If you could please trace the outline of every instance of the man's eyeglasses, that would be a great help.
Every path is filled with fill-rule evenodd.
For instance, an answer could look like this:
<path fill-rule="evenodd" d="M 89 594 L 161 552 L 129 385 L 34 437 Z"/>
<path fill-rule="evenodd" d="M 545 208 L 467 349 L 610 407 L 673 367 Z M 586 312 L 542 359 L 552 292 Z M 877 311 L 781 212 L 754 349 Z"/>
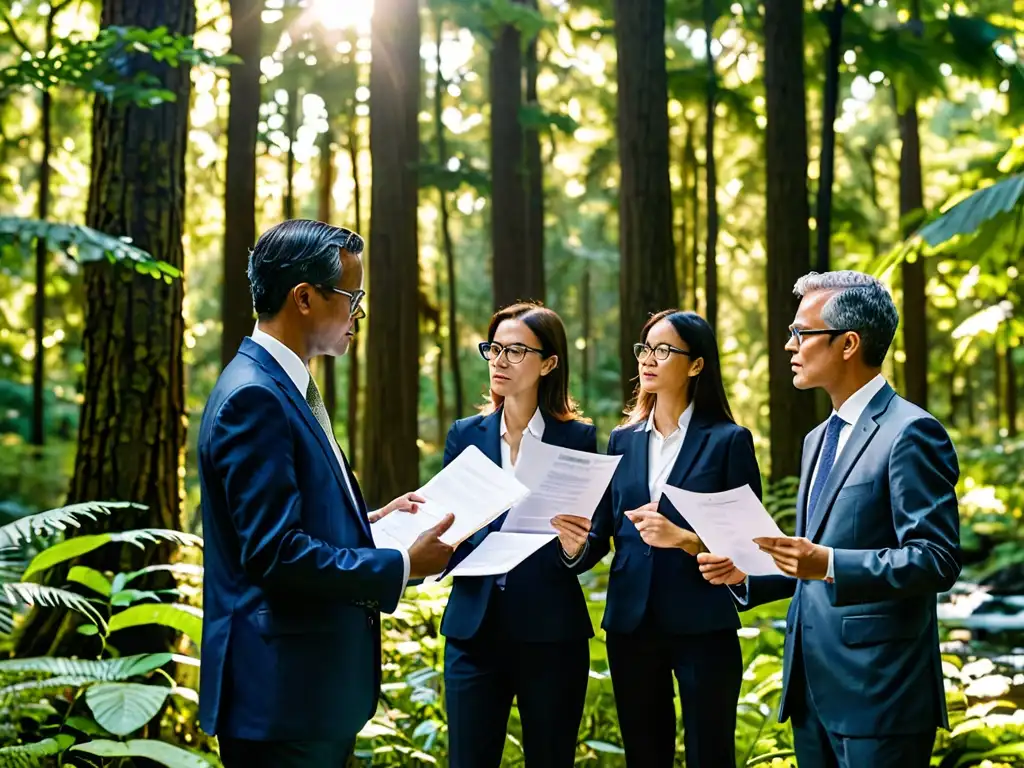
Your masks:
<path fill-rule="evenodd" d="M 334 292 L 348 297 L 350 301 L 350 318 L 358 320 L 365 317 L 365 313 L 360 304 L 365 295 L 365 291 L 361 290 L 357 290 L 353 292 L 346 291 L 333 286 L 323 285 L 322 289 Z"/>
<path fill-rule="evenodd" d="M 511 364 L 518 364 L 522 362 L 528 352 L 532 352 L 544 357 L 544 352 L 540 349 L 533 348 L 523 344 L 517 343 L 506 346 L 496 342 L 485 342 L 480 343 L 478 347 L 481 355 L 485 360 L 498 362 L 497 361 L 504 352 L 507 361 Z"/>
<path fill-rule="evenodd" d="M 659 344 L 652 348 L 647 343 L 637 343 L 633 345 L 634 355 L 639 362 L 644 362 L 653 353 L 655 359 L 659 361 L 666 361 L 672 353 L 691 357 L 690 352 L 665 343 Z"/>
<path fill-rule="evenodd" d="M 828 335 L 832 339 L 844 333 L 852 332 L 852 329 L 804 329 L 792 327 L 789 330 L 791 338 L 796 340 L 798 349 L 801 346 L 805 337 L 821 335 Z"/>

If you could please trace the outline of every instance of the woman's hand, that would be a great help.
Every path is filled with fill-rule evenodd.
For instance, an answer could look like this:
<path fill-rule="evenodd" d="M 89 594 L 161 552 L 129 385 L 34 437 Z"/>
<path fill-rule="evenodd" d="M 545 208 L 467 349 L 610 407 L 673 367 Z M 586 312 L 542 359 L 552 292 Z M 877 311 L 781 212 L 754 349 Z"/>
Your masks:
<path fill-rule="evenodd" d="M 418 504 L 425 503 L 426 499 L 413 492 L 409 492 L 393 500 L 384 507 L 368 515 L 369 521 L 372 524 L 386 516 L 392 512 L 400 510 L 409 512 L 415 514 L 418 510 Z"/>
<path fill-rule="evenodd" d="M 558 533 L 560 544 L 564 553 L 571 558 L 578 556 L 584 545 L 591 527 L 591 521 L 583 517 L 571 515 L 556 515 L 550 522 Z"/>
<path fill-rule="evenodd" d="M 674 524 L 657 511 L 657 502 L 651 502 L 637 509 L 625 512 L 626 517 L 632 522 L 640 533 L 642 540 L 650 546 L 661 548 L 677 548 L 682 549 L 691 555 L 695 555 L 702 550 L 702 544 L 697 535 Z"/>

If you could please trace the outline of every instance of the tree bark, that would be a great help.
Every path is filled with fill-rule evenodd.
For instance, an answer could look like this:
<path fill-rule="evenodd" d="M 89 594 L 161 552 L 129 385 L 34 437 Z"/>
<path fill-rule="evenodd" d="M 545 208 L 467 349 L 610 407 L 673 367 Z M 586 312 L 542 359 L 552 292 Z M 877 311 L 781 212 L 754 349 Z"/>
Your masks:
<path fill-rule="evenodd" d="M 454 420 L 462 417 L 464 406 L 464 396 L 459 353 L 457 302 L 457 280 L 453 240 L 450 231 L 450 214 L 447 191 L 439 187 L 439 207 L 441 230 L 445 260 L 447 288 L 447 339 L 454 394 Z M 444 125 L 442 120 L 444 95 L 447 85 L 441 69 L 441 43 L 443 34 L 444 20 L 438 16 L 436 20 L 436 52 L 435 56 L 437 84 L 435 89 L 434 116 L 438 163 L 445 164 L 449 160 Z M 440 307 L 442 302 L 439 296 L 438 301 Z"/>
<path fill-rule="evenodd" d="M 222 313 L 221 364 L 225 367 L 236 354 L 244 337 L 253 331 L 254 311 L 247 276 L 249 250 L 256 242 L 256 148 L 261 98 L 260 73 L 261 16 L 264 0 L 231 0 L 230 7 L 232 21 L 231 51 L 243 60 L 230 68 L 230 95 L 227 134 L 225 205 L 224 264 L 222 293 Z"/>
<path fill-rule="evenodd" d="M 537 300 L 544 301 L 546 296 L 546 285 L 544 269 L 544 178 L 539 129 L 532 128 L 524 131 L 526 216 L 527 248 L 523 261 L 528 272 L 526 287 Z M 525 60 L 526 104 L 539 108 L 539 100 L 537 88 L 538 66 L 538 41 L 535 35 L 528 43 Z M 534 10 L 538 10 L 537 0 L 530 0 L 529 4 Z"/>
<path fill-rule="evenodd" d="M 127 510 L 83 527 L 89 532 L 147 527 L 182 529 L 183 465 L 186 421 L 182 350 L 184 325 L 182 313 L 183 281 L 166 282 L 106 262 L 83 266 L 86 300 L 84 339 L 84 392 L 75 465 L 67 503 L 102 500 L 133 501 L 147 506 L 147 510 Z M 127 64 L 155 76 L 177 99 L 149 108 L 131 106 L 115 107 L 98 95 L 94 103 L 92 130 L 93 161 L 86 224 L 107 234 L 130 237 L 136 245 L 169 264 L 182 269 L 186 150 L 190 85 L 188 65 L 174 68 L 141 55 Z M 101 26 L 166 27 L 171 34 L 190 36 L 195 32 L 195 0 L 169 0 L 156 4 L 106 0 L 101 15 Z M 168 559 L 171 545 L 102 548 L 85 560 L 97 570 L 128 571 Z M 158 641 L 169 638 L 165 630 L 143 628 L 117 633 L 117 647 L 123 654 L 159 651 Z M 45 620 L 23 632 L 21 653 L 54 652 L 56 627 Z"/>
<path fill-rule="evenodd" d="M 333 150 L 332 146 L 333 132 L 331 125 L 330 116 L 327 117 L 328 128 L 321 137 L 318 200 L 318 219 L 323 222 L 330 223 L 332 212 L 332 191 L 334 179 Z M 337 409 L 337 392 L 336 361 L 334 357 L 325 355 L 323 359 L 324 371 L 324 403 L 332 423 Z"/>
<path fill-rule="evenodd" d="M 903 298 L 902 320 L 905 354 L 904 374 L 907 398 L 922 408 L 928 408 L 928 353 L 926 305 L 926 276 L 924 259 L 913 253 L 901 263 Z M 918 223 L 915 214 L 924 208 L 922 171 L 920 151 L 919 122 L 916 107 L 916 94 L 911 94 L 909 105 L 903 113 L 898 115 L 898 124 L 902 144 L 899 162 L 900 173 L 899 192 L 899 205 L 904 237 L 910 237 Z M 920 22 L 920 8 L 918 0 L 911 0 L 911 22 Z"/>
<path fill-rule="evenodd" d="M 519 113 L 523 103 L 523 60 L 520 30 L 507 24 L 499 30 L 491 52 L 489 82 L 491 102 L 491 133 L 490 156 L 492 179 L 492 201 L 491 220 L 493 257 L 492 278 L 494 307 L 499 308 L 523 300 L 543 300 L 543 279 L 542 256 L 532 250 L 528 202 L 528 174 L 524 132 L 521 125 Z M 512 0 L 525 5 L 527 0 Z"/>
<path fill-rule="evenodd" d="M 705 297 L 706 305 L 705 318 L 713 330 L 717 330 L 718 294 L 717 248 L 719 220 L 716 191 L 717 187 L 717 174 L 714 150 L 715 146 L 715 125 L 717 97 L 717 80 L 712 50 L 713 36 L 713 27 L 716 13 L 714 0 L 704 0 L 705 54 L 708 77 L 706 105 L 706 130 L 705 137 L 706 169 L 707 225 L 705 259 Z"/>
<path fill-rule="evenodd" d="M 807 188 L 807 138 L 804 71 L 803 0 L 775 0 L 765 5 L 765 72 L 767 117 L 766 138 L 767 300 L 768 304 L 769 394 L 771 446 L 771 476 L 774 480 L 799 475 L 803 437 L 815 424 L 815 399 L 811 392 L 797 390 L 793 387 L 789 353 L 783 349 L 798 302 L 792 292 L 795 281 L 810 269 L 809 211 Z"/>
<path fill-rule="evenodd" d="M 359 448 L 360 426 L 359 422 L 360 386 L 360 369 L 359 336 L 358 333 L 349 348 L 347 355 L 349 366 L 348 376 L 347 419 L 348 448 L 347 457 L 351 467 L 355 470 L 360 453 Z M 358 167 L 359 149 L 355 119 L 351 117 L 349 121 L 347 143 L 353 178 L 353 191 L 354 225 L 357 232 L 362 233 L 362 210 L 361 187 Z"/>
<path fill-rule="evenodd" d="M 418 117 L 420 89 L 420 20 L 417 0 L 378 0 L 372 22 L 371 112 L 370 149 L 374 159 L 371 196 L 369 323 L 368 349 L 378 350 L 367 358 L 367 401 L 365 424 L 365 487 L 371 503 L 387 501 L 418 486 L 419 451 L 417 444 L 419 341 L 418 184 L 419 140 Z"/>
<path fill-rule="evenodd" d="M 288 90 L 288 100 L 285 126 L 288 139 L 288 146 L 286 156 L 286 188 L 283 203 L 283 216 L 287 221 L 296 217 L 294 191 L 295 159 L 294 145 L 297 139 L 297 132 L 300 120 L 299 111 L 299 91 L 298 86 L 294 86 Z"/>
<path fill-rule="evenodd" d="M 1014 344 L 1011 337 L 1009 341 L 1005 357 L 1006 367 L 1006 396 L 1005 400 L 1006 406 L 1008 437 L 1013 440 L 1018 434 L 1018 388 L 1017 371 L 1014 360 L 1016 350 L 1019 344 Z"/>
<path fill-rule="evenodd" d="M 842 25 L 846 8 L 842 0 L 835 0 L 832 10 L 825 13 L 829 42 L 826 58 L 825 84 L 824 88 L 821 151 L 816 211 L 817 245 L 816 270 L 822 273 L 830 270 L 831 222 L 836 138 L 835 126 L 839 89 L 839 70 L 842 51 Z"/>
<path fill-rule="evenodd" d="M 665 0 L 614 0 L 618 65 L 617 118 L 621 178 L 619 195 L 620 267 L 620 334 L 621 384 L 624 400 L 629 401 L 633 390 L 631 371 L 636 368 L 631 345 L 651 313 L 678 305 L 678 292 L 675 279 L 671 189 L 669 174 L 669 135 L 667 105 L 668 98 L 665 47 Z"/>

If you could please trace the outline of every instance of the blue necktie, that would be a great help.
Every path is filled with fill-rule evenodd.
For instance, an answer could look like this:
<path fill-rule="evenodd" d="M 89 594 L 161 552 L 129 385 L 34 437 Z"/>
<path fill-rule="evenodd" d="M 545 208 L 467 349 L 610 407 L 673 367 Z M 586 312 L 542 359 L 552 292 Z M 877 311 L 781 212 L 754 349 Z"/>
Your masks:
<path fill-rule="evenodd" d="M 824 488 L 836 457 L 841 428 L 847 423 L 835 413 L 827 424 L 824 438 L 820 454 L 820 460 L 816 477 L 807 505 L 807 513 L 808 529 L 815 518 L 817 502 Z"/>

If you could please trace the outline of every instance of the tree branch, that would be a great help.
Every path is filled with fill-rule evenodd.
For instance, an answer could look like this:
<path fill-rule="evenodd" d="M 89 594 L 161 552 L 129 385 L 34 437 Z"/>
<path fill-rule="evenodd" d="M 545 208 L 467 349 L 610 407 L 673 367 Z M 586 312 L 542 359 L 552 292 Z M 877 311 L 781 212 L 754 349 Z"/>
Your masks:
<path fill-rule="evenodd" d="M 0 8 L 0 16 L 8 28 L 11 36 L 21 49 L 32 56 L 33 52 L 29 47 L 21 38 L 18 34 L 13 22 L 9 17 L 4 9 Z"/>

